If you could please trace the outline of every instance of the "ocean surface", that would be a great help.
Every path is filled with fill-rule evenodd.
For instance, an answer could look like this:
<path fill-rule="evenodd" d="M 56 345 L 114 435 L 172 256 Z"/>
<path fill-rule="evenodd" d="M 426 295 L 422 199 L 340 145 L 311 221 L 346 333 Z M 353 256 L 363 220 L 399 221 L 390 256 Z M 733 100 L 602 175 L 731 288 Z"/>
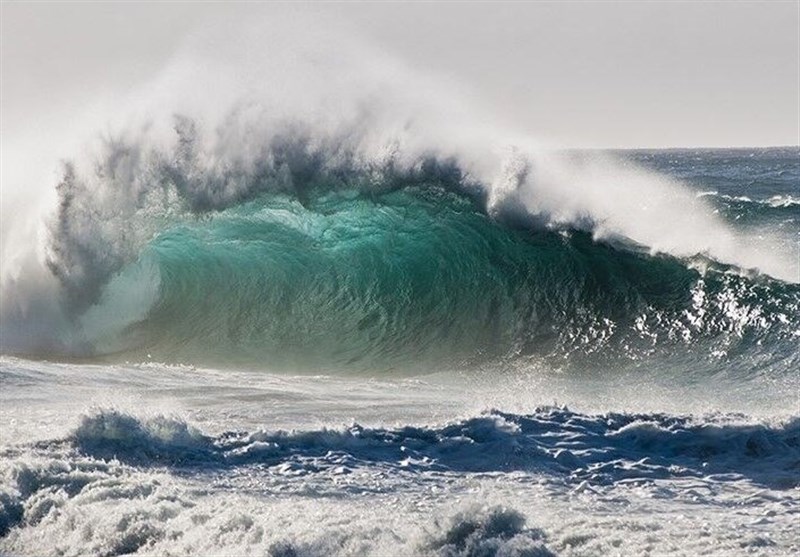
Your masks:
<path fill-rule="evenodd" d="M 208 147 L 194 121 L 178 118 L 171 146 L 109 141 L 89 168 L 66 163 L 56 190 L 58 201 L 47 222 L 41 268 L 22 270 L 4 285 L 0 370 L 0 549 L 3 555 L 439 555 L 443 556 L 798 555 L 800 547 L 800 155 L 798 148 L 562 151 L 529 157 L 511 151 L 490 176 L 463 156 L 366 157 L 343 140 L 316 141 L 295 130 L 234 155 Z M 223 129 L 216 141 L 235 143 Z"/>

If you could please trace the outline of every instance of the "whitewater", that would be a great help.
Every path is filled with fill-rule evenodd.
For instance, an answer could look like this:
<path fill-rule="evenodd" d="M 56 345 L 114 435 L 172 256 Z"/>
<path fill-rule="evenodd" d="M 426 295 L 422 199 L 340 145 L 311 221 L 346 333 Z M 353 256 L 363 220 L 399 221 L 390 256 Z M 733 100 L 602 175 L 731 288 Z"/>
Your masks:
<path fill-rule="evenodd" d="M 536 141 L 448 82 L 422 74 L 350 36 L 319 31 L 317 44 L 305 44 L 288 25 L 269 32 L 244 27 L 236 40 L 219 32 L 191 38 L 159 75 L 126 98 L 103 100 L 47 140 L 19 138 L 4 154 L 0 261 L 0 553 L 7 555 L 435 555 L 448 556 L 729 555 L 794 555 L 800 552 L 800 149 L 796 146 L 754 149 L 570 150 Z M 42 179 L 40 159 L 53 162 Z"/>

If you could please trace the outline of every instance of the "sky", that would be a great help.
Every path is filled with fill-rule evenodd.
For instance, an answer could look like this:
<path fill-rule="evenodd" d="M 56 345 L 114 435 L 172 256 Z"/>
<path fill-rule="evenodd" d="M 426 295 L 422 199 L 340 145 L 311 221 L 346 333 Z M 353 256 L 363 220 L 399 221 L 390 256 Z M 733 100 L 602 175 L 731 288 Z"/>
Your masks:
<path fill-rule="evenodd" d="M 52 120 L 77 115 L 90 99 L 120 97 L 158 73 L 187 39 L 200 28 L 230 25 L 234 36 L 236 17 L 255 23 L 289 15 L 304 40 L 315 41 L 315 31 L 330 22 L 343 22 L 352 32 L 426 74 L 440 76 L 468 95 L 477 97 L 529 135 L 568 147 L 668 147 L 800 145 L 800 1 L 708 2 L 615 2 L 446 2 L 438 3 L 360 2 L 293 5 L 277 3 L 160 2 L 2 3 L 2 37 L 0 47 L 0 113 L 3 142 L 13 141 L 15 135 L 45 135 Z"/>

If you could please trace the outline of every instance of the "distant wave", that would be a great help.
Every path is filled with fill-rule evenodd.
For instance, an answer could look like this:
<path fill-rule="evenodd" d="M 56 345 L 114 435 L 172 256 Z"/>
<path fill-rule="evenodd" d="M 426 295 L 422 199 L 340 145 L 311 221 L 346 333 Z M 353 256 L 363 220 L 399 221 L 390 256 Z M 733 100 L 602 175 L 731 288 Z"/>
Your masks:
<path fill-rule="evenodd" d="M 748 196 L 740 195 L 732 195 L 722 194 L 717 191 L 704 191 L 697 193 L 698 197 L 716 197 L 730 202 L 734 202 L 760 205 L 775 208 L 787 208 L 800 206 L 800 197 L 796 197 L 791 195 L 773 195 L 769 197 L 761 199 L 754 199 Z"/>

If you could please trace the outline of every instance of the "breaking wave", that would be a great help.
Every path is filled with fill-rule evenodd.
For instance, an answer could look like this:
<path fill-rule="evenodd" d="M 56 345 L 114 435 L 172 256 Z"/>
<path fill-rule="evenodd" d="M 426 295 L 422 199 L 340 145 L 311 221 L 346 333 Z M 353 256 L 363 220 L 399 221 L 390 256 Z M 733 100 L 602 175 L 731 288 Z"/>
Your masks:
<path fill-rule="evenodd" d="M 735 226 L 709 200 L 667 173 L 647 170 L 662 159 L 643 154 L 637 164 L 602 153 L 546 151 L 527 136 L 505 128 L 447 87 L 336 36 L 334 50 L 301 44 L 277 26 L 273 39 L 280 52 L 293 54 L 291 69 L 269 48 L 246 48 L 224 58 L 238 63 L 215 65 L 218 52 L 194 45 L 138 96 L 134 107 L 120 106 L 115 132 L 65 163 L 45 225 L 25 212 L 40 200 L 3 207 L 0 351 L 31 357 L 129 360 L 313 371 L 429 370 L 540 358 L 563 365 L 639 360 L 653 355 L 694 353 L 688 360 L 731 359 L 738 368 L 787 367 L 796 362 L 800 308 L 796 257 L 786 243 L 797 207 L 787 191 L 775 189 L 768 210 L 782 210 L 779 234 Z M 791 180 L 797 171 L 794 149 L 770 151 L 764 181 Z M 737 170 L 725 158 L 713 187 L 720 190 Z M 674 176 L 703 175 L 693 162 Z M 249 38 L 263 45 L 264 30 Z"/>
<path fill-rule="evenodd" d="M 617 207 L 579 208 L 541 188 L 551 167 L 513 153 L 490 185 L 456 159 L 426 156 L 407 162 L 396 152 L 384 160 L 367 159 L 342 136 L 319 142 L 297 129 L 274 137 L 247 163 L 213 161 L 199 151 L 200 134 L 194 121 L 181 117 L 176 123 L 177 141 L 173 151 L 147 150 L 140 143 L 111 142 L 92 174 L 82 175 L 69 164 L 58 187 L 60 205 L 50 227 L 47 266 L 60 283 L 66 325 L 46 351 L 68 356 L 263 367 L 296 370 L 426 370 L 536 357 L 558 362 L 635 360 L 698 346 L 718 358 L 750 352 L 746 365 L 793 361 L 800 328 L 800 291 L 797 286 L 718 259 L 710 251 L 693 252 L 691 246 L 668 247 L 682 231 L 667 236 L 664 252 L 645 240 L 659 231 L 640 224 L 615 223 Z M 697 201 L 696 196 L 664 184 L 647 182 L 659 210 L 673 210 L 674 199 Z M 567 155 L 558 163 L 596 173 L 600 163 L 583 155 Z M 6 351 L 37 337 L 13 328 L 3 339 Z M 697 230 L 701 211 L 690 222 Z"/>

